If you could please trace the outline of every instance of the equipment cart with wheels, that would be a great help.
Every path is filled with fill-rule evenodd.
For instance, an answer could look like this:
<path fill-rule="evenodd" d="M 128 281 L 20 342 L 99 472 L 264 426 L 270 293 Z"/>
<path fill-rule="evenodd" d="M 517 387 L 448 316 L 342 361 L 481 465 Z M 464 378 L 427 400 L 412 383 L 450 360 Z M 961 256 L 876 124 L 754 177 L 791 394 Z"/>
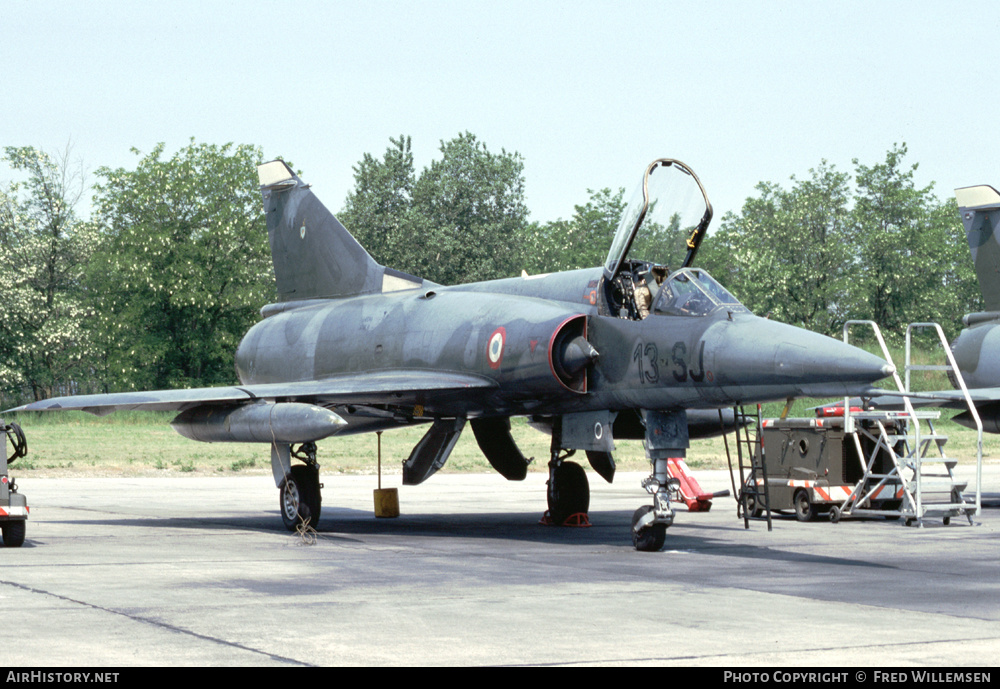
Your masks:
<path fill-rule="evenodd" d="M 25 496 L 18 492 L 16 484 L 9 474 L 8 468 L 10 464 L 27 454 L 27 446 L 24 434 L 19 425 L 15 423 L 7 424 L 0 418 L 0 430 L 5 436 L 3 451 L 0 455 L 0 534 L 2 534 L 3 545 L 7 547 L 20 547 L 24 541 L 29 510 Z M 8 455 L 7 440 L 13 447 L 13 452 Z"/>
<path fill-rule="evenodd" d="M 846 431 L 843 415 L 816 418 L 765 419 L 762 423 L 762 441 L 771 511 L 793 511 L 798 521 L 809 521 L 824 513 L 836 522 L 843 505 L 854 493 L 867 487 L 865 467 L 869 461 L 873 462 L 874 473 L 882 477 L 890 475 L 894 466 L 891 454 L 886 447 L 878 446 L 875 440 L 862 436 L 858 444 Z M 875 490 L 866 492 L 865 507 L 898 511 L 902 486 L 898 480 L 887 478 Z M 872 424 L 869 420 L 859 421 L 859 425 Z"/>

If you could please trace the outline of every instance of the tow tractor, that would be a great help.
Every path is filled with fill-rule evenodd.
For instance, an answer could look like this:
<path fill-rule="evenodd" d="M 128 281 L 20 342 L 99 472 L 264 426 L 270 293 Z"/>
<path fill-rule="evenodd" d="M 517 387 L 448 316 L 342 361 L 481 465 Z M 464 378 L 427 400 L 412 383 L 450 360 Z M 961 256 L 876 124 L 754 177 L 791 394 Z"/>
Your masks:
<path fill-rule="evenodd" d="M 0 531 L 4 545 L 8 547 L 20 547 L 24 541 L 29 510 L 25 496 L 17 491 L 16 482 L 9 476 L 8 469 L 9 465 L 27 454 L 27 444 L 23 431 L 17 423 L 7 424 L 0 418 L 0 431 L 5 435 L 4 449 L 0 456 Z M 13 447 L 12 455 L 7 456 L 7 440 Z"/>

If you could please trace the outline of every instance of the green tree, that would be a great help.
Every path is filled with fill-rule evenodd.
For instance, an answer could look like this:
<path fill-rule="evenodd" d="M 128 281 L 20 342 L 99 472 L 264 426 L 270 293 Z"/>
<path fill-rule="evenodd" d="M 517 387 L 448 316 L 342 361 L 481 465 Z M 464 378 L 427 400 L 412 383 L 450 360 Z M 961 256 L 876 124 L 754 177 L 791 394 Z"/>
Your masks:
<path fill-rule="evenodd" d="M 851 230 L 849 209 L 850 199 L 849 176 L 823 161 L 805 181 L 792 178 L 792 188 L 787 190 L 775 183 L 763 182 L 757 185 L 758 196 L 747 199 L 739 215 L 729 212 L 723 218 L 720 229 L 703 243 L 698 262 L 724 284 L 755 313 L 831 335 L 837 334 L 847 316 L 846 304 L 851 274 L 856 268 L 851 245 L 847 241 Z"/>
<path fill-rule="evenodd" d="M 92 227 L 78 220 L 74 208 L 86 188 L 82 168 L 69 162 L 70 149 L 54 158 L 32 147 L 6 147 L 3 158 L 13 170 L 25 173 L 28 178 L 22 182 L 12 182 L 0 190 L 0 294 L 3 300 L 3 313 L 0 319 L 0 390 L 13 399 L 20 399 L 25 388 L 36 401 L 54 394 L 77 392 L 79 382 L 87 377 L 85 362 L 92 351 L 83 323 L 88 314 L 80 281 L 93 243 Z"/>
<path fill-rule="evenodd" d="M 587 189 L 590 197 L 586 203 L 574 206 L 575 212 L 572 219 L 551 221 L 542 225 L 532 224 L 525 240 L 526 252 L 525 261 L 527 270 L 531 273 L 555 272 L 603 265 L 625 207 L 623 187 L 614 193 L 609 187 L 596 191 Z"/>
<path fill-rule="evenodd" d="M 260 149 L 249 146 L 197 144 L 193 141 L 169 159 L 163 159 L 163 143 L 140 159 L 135 170 L 100 168 L 96 174 L 103 180 L 95 186 L 94 210 L 102 236 L 88 276 L 99 317 L 94 332 L 103 349 L 101 367 L 106 389 L 169 388 L 234 383 L 233 353 L 242 335 L 258 317 L 257 310 L 273 296 L 274 286 L 266 229 L 255 168 L 263 160 Z"/>
<path fill-rule="evenodd" d="M 339 215 L 339 220 L 379 263 L 412 273 L 417 265 L 412 256 L 411 243 L 412 227 L 412 192 L 416 180 L 410 138 L 402 135 L 397 139 L 391 139 L 382 161 L 367 153 L 354 168 L 355 186 L 348 196 L 344 208 Z"/>
<path fill-rule="evenodd" d="M 523 161 L 518 153 L 492 153 L 468 131 L 440 145 L 441 157 L 415 177 L 409 136 L 392 139 L 381 161 L 367 153 L 355 168 L 355 186 L 338 217 L 378 262 L 445 285 L 517 275 L 523 264 L 522 240 L 526 233 L 528 210 L 524 203 Z"/>
<path fill-rule="evenodd" d="M 899 337 L 909 322 L 936 321 L 953 330 L 961 310 L 972 307 L 976 300 L 965 285 L 976 285 L 959 216 L 953 200 L 942 204 L 933 194 L 933 184 L 918 189 L 912 180 L 918 165 L 907 166 L 903 163 L 908 148 L 905 144 L 892 147 L 882 163 L 866 166 L 855 161 L 858 192 L 853 210 L 853 234 L 860 261 L 854 275 L 856 286 L 852 306 L 855 317 L 871 319 L 895 337 Z"/>
<path fill-rule="evenodd" d="M 420 258 L 416 274 L 444 284 L 454 284 L 513 276 L 519 273 L 523 265 L 523 252 L 518 239 L 523 236 L 527 226 L 528 210 L 524 202 L 523 160 L 519 154 L 504 151 L 494 154 L 471 133 L 466 132 L 440 145 L 442 159 L 433 161 L 419 176 L 413 188 L 413 209 L 415 213 L 415 247 Z"/>
<path fill-rule="evenodd" d="M 532 275 L 542 274 L 569 269 L 563 261 L 563 256 L 568 244 L 568 238 L 572 232 L 572 222 L 561 219 L 545 222 L 547 223 L 532 222 L 527 225 L 523 234 L 519 241 L 524 251 L 523 270 Z"/>
<path fill-rule="evenodd" d="M 789 191 L 774 183 L 759 183 L 757 197 L 747 199 L 740 214 L 726 213 L 720 228 L 702 246 L 699 263 L 729 287 L 752 311 L 838 337 L 847 319 L 875 320 L 889 339 L 900 341 L 909 322 L 937 321 L 951 334 L 956 333 L 959 315 L 979 308 L 980 298 L 955 200 L 940 201 L 933 195 L 933 184 L 917 189 L 912 179 L 917 166 L 905 166 L 906 144 L 888 150 L 884 161 L 868 167 L 854 160 L 856 193 L 851 193 L 851 177 L 824 162 L 805 180 L 794 180 Z"/>

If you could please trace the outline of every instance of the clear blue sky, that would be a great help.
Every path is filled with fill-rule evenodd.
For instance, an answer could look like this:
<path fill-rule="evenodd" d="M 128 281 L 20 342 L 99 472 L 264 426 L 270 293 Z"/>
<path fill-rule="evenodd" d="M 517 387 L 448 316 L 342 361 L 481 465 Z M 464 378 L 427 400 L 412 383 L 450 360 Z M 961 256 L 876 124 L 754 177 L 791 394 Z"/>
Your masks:
<path fill-rule="evenodd" d="M 943 199 L 957 186 L 985 183 L 1000 187 L 999 89 L 1000 5 L 994 2 L 697 2 L 477 1 L 263 2 L 204 0 L 196 2 L 87 2 L 0 0 L 0 145 L 32 145 L 51 152 L 71 144 L 86 167 L 135 167 L 131 146 L 146 152 L 162 140 L 171 154 L 193 137 L 202 143 L 255 143 L 269 156 L 289 158 L 333 210 L 339 209 L 353 183 L 352 168 L 366 151 L 381 157 L 391 136 L 411 134 L 418 171 L 435 159 L 440 141 L 470 130 L 493 150 L 518 151 L 524 158 L 528 207 L 537 221 L 570 216 L 592 187 L 632 188 L 646 163 L 659 156 L 677 157 L 699 173 L 719 216 L 738 208 L 760 180 L 786 183 L 826 159 L 842 171 L 852 171 L 852 158 L 874 165 L 894 143 L 907 142 L 919 185 L 932 182 Z M 0 166 L 0 181 L 12 174 Z"/>

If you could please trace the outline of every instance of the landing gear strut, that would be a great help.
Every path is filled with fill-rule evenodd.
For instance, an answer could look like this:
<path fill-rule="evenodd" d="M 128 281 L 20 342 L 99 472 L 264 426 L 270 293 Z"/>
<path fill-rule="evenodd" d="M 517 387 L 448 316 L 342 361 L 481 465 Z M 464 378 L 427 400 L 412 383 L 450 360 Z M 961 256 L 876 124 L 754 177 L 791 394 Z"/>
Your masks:
<path fill-rule="evenodd" d="M 564 461 L 575 454 L 576 449 L 563 450 L 563 424 L 561 418 L 557 418 L 553 425 L 550 449 L 549 474 L 547 485 L 547 496 L 548 510 L 542 521 L 558 526 L 571 525 L 588 525 L 587 512 L 589 508 L 589 482 L 582 466 L 574 462 Z"/>
<path fill-rule="evenodd" d="M 291 466 L 279 484 L 279 503 L 282 520 L 288 531 L 295 531 L 303 522 L 313 526 L 318 523 L 321 512 L 321 491 L 322 485 L 319 480 L 319 466 L 316 460 L 316 444 L 310 441 L 290 450 L 290 455 L 306 463 Z"/>
<path fill-rule="evenodd" d="M 667 468 L 667 457 L 650 459 L 653 469 L 652 474 L 642 482 L 643 488 L 653 495 L 653 505 L 641 506 L 632 516 L 632 537 L 634 546 L 638 551 L 651 552 L 659 551 L 665 543 L 666 529 L 673 523 L 674 513 L 670 505 L 670 493 L 678 488 L 677 479 L 670 478 Z"/>
<path fill-rule="evenodd" d="M 689 445 L 687 418 L 685 411 L 669 412 L 643 410 L 642 415 L 645 431 L 644 447 L 652 468 L 651 475 L 641 483 L 643 488 L 653 496 L 653 505 L 640 507 L 632 516 L 633 545 L 637 550 L 651 552 L 659 551 L 665 543 L 666 529 L 673 523 L 674 513 L 670 505 L 670 494 L 680 487 L 679 481 L 669 475 L 667 458 L 684 456 Z"/>
<path fill-rule="evenodd" d="M 571 522 L 574 517 L 586 521 L 586 515 L 589 509 L 589 483 L 584 469 L 579 463 L 563 461 L 575 452 L 571 450 L 564 455 L 557 453 L 549 463 L 549 471 L 550 477 L 547 483 L 548 516 L 553 524 L 561 526 Z"/>

